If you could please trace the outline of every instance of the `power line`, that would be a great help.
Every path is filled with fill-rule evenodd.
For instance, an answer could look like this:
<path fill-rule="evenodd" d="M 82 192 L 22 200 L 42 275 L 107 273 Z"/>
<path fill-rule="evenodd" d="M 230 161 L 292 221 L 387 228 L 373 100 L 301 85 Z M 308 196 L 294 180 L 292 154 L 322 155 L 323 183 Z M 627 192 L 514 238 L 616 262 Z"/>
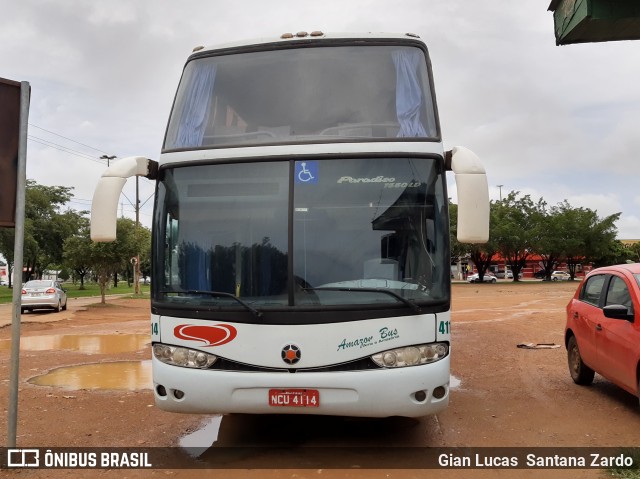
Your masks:
<path fill-rule="evenodd" d="M 31 123 L 28 124 L 28 125 L 39 129 L 46 132 L 67 140 L 72 142 L 102 153 L 106 153 L 105 151 L 77 141 L 59 134 L 36 125 Z"/>
<path fill-rule="evenodd" d="M 86 159 L 102 164 L 106 163 L 99 159 L 73 149 L 52 142 L 48 140 L 37 137 L 28 134 L 28 140 L 30 140 L 45 146 L 67 153 Z"/>
<path fill-rule="evenodd" d="M 48 147 L 61 151 L 75 155 L 82 158 L 88 159 L 97 163 L 104 164 L 105 162 L 100 160 L 106 160 L 107 166 L 109 162 L 107 158 L 97 158 L 92 155 L 71 147 L 59 144 L 54 141 L 43 138 L 33 135 L 29 135 L 28 139 Z M 102 153 L 106 153 L 100 149 L 73 139 L 29 122 L 29 126 L 36 128 L 50 134 L 86 148 Z"/>

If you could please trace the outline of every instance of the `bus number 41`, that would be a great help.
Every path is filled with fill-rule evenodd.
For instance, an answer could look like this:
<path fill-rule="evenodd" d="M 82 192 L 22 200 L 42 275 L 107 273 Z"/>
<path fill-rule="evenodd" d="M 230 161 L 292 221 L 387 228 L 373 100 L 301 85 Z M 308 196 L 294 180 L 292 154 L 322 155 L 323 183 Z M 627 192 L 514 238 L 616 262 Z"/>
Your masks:
<path fill-rule="evenodd" d="M 442 321 L 444 322 L 440 322 L 439 325 L 438 332 L 441 334 L 450 334 L 450 322 L 448 321 Z"/>

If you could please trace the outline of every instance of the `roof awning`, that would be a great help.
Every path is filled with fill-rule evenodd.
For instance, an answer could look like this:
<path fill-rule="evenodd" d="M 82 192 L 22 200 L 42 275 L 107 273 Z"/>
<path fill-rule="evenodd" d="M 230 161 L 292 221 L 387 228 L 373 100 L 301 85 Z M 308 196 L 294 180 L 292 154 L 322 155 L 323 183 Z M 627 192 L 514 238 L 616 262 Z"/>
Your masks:
<path fill-rule="evenodd" d="M 552 0 L 548 8 L 554 15 L 554 27 L 557 45 L 562 45 L 578 43 L 599 42 L 640 39 L 640 3 L 636 0 Z"/>

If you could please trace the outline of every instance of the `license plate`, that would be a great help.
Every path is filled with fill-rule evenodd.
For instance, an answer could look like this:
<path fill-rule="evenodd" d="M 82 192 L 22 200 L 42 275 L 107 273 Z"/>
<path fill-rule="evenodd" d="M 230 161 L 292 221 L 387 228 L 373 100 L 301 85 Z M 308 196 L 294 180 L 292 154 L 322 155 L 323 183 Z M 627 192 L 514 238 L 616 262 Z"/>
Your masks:
<path fill-rule="evenodd" d="M 312 389 L 269 389 L 269 405 L 279 407 L 319 407 L 319 394 L 318 390 Z"/>

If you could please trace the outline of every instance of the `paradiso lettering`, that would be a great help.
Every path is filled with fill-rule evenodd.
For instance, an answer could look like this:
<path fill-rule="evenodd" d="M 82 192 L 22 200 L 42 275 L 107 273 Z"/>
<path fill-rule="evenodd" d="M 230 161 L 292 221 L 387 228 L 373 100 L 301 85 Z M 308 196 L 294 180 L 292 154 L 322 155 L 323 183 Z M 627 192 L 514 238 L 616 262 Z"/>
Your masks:
<path fill-rule="evenodd" d="M 380 176 L 370 178 L 368 177 L 355 178 L 350 176 L 343 176 L 337 180 L 338 184 L 346 183 L 351 184 L 374 183 L 384 183 L 384 188 L 418 188 L 423 183 L 414 181 L 404 182 L 397 182 L 395 177 L 385 177 L 380 175 Z"/>
<path fill-rule="evenodd" d="M 377 337 L 371 336 L 356 338 L 349 341 L 345 338 L 338 346 L 337 351 L 355 348 L 361 349 L 367 347 L 375 345 L 379 343 L 396 339 L 400 337 L 397 329 L 391 329 L 385 326 L 385 327 L 379 329 Z"/>

